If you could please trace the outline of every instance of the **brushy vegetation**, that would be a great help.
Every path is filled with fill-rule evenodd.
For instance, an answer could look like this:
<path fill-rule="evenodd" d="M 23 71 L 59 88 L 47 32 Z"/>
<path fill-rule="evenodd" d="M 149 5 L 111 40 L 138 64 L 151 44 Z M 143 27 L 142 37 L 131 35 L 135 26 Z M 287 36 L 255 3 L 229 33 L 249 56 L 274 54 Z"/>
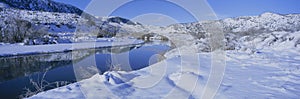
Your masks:
<path fill-rule="evenodd" d="M 37 80 L 35 80 L 32 78 L 30 78 L 30 82 L 33 86 L 33 88 L 23 88 L 25 89 L 25 93 L 24 94 L 19 96 L 20 99 L 27 98 L 31 96 L 35 95 L 41 92 L 45 91 L 50 88 L 56 88 L 70 84 L 70 82 L 64 81 L 49 82 L 45 80 L 46 75 L 48 71 L 51 68 L 47 68 L 46 70 L 47 71 L 43 73 L 41 78 L 39 77 L 38 76 Z"/>
<path fill-rule="evenodd" d="M 47 31 L 44 27 L 33 24 L 27 21 L 18 19 L 13 17 L 3 17 L 5 18 L 0 18 L 0 42 L 9 43 L 21 43 L 25 41 L 25 40 L 29 41 L 33 41 L 39 39 L 40 39 L 47 35 Z"/>

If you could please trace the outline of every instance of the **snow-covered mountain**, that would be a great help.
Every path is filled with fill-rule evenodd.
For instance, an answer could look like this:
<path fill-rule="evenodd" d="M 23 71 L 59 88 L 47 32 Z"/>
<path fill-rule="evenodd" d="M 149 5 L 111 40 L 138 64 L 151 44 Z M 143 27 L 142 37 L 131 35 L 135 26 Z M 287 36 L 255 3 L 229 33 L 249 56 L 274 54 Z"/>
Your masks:
<path fill-rule="evenodd" d="M 126 36 L 131 37 L 140 37 L 145 34 L 153 33 L 162 34 L 166 36 L 175 36 L 172 34 L 181 34 L 192 35 L 194 38 L 193 42 L 199 46 L 200 51 L 210 51 L 209 38 L 209 33 L 207 32 L 205 27 L 213 24 L 219 24 L 220 28 L 223 30 L 225 38 L 225 49 L 229 50 L 242 49 L 247 49 L 251 48 L 255 50 L 256 48 L 250 47 L 262 42 L 264 46 L 271 46 L 276 45 L 275 42 L 284 42 L 288 41 L 293 42 L 293 46 L 298 48 L 300 40 L 296 32 L 300 30 L 300 14 L 292 14 L 284 15 L 267 12 L 257 16 L 246 16 L 234 18 L 228 18 L 220 20 L 210 20 L 198 22 L 177 24 L 170 25 L 165 27 L 161 27 L 142 24 L 120 17 L 96 17 L 88 14 L 78 15 L 78 12 L 82 13 L 80 9 L 69 5 L 56 2 L 49 0 L 2 0 L 2 5 L 0 11 L 1 20 L 12 16 L 15 19 L 27 21 L 38 26 L 45 27 L 48 32 L 52 35 L 52 38 L 59 37 L 58 43 L 61 43 L 75 41 L 77 42 L 85 40 L 92 40 L 98 37 L 111 37 L 113 36 L 122 37 Z M 2 28 L 4 28 L 8 24 L 3 21 Z M 249 45 L 247 42 L 254 42 Z M 256 41 L 260 38 L 260 42 Z"/>
<path fill-rule="evenodd" d="M 231 32 L 252 32 L 250 31 L 257 32 L 264 32 L 283 31 L 294 32 L 300 30 L 300 16 L 297 14 L 293 14 L 283 15 L 272 13 L 266 12 L 268 13 L 264 13 L 258 16 L 239 17 L 237 18 L 230 18 L 222 20 L 222 22 L 224 25 L 224 29 Z"/>
<path fill-rule="evenodd" d="M 250 46 L 254 47 L 258 47 L 257 45 L 264 45 L 260 47 L 276 45 L 276 43 L 285 42 L 293 42 L 292 46 L 299 48 L 300 40 L 298 31 L 300 31 L 300 14 L 293 14 L 283 15 L 272 13 L 267 12 L 262 14 L 258 16 L 246 16 L 234 18 L 229 18 L 221 20 L 216 20 L 196 22 L 192 23 L 176 24 L 168 26 L 159 31 L 173 33 L 187 33 L 194 36 L 198 39 L 197 43 L 202 51 L 206 51 L 210 48 L 208 42 L 209 33 L 207 33 L 205 27 L 213 24 L 217 24 L 222 30 L 224 34 L 225 38 L 225 45 L 226 43 L 225 49 L 229 50 L 238 49 L 242 49 L 243 46 L 249 48 Z M 252 41 L 252 45 L 247 44 Z M 246 44 L 242 43 L 249 42 Z"/>
<path fill-rule="evenodd" d="M 177 31 L 175 32 L 180 32 L 195 33 L 202 32 L 204 31 L 203 26 L 203 25 L 208 24 L 219 22 L 225 32 L 227 33 L 231 32 L 231 33 L 256 32 L 265 32 L 284 31 L 294 32 L 300 30 L 300 15 L 298 14 L 293 14 L 283 15 L 272 13 L 267 12 L 262 14 L 258 16 L 246 16 L 234 18 L 227 18 L 222 20 L 214 21 L 205 21 L 192 23 L 176 24 L 168 26 L 167 28 L 171 28 L 172 29 Z"/>
<path fill-rule="evenodd" d="M 1 2 L 9 6 L 10 7 L 19 9 L 35 11 L 41 11 L 52 12 L 69 13 L 74 13 L 80 15 L 81 15 L 83 11 L 80 9 L 71 5 L 66 4 L 57 2 L 50 0 L 0 0 L 0 2 Z"/>
<path fill-rule="evenodd" d="M 47 12 L 41 11 L 37 11 L 23 10 L 11 8 L 4 7 L 0 8 L 0 19 L 3 20 L 7 19 L 11 20 L 13 19 L 27 21 L 31 23 L 45 28 L 51 35 L 54 35 L 59 37 L 65 40 L 59 40 L 65 42 L 78 41 L 92 39 L 96 38 L 99 34 L 110 37 L 115 35 L 117 31 L 118 32 L 121 31 L 120 28 L 126 25 L 142 25 L 139 23 L 130 21 L 130 20 L 119 17 L 97 17 L 97 18 L 88 14 L 79 15 L 70 13 Z M 13 23 L 11 23 L 10 23 L 2 21 L 0 22 L 5 22 L 0 27 L 4 29 L 5 27 Z M 17 25 L 12 25 L 15 26 Z"/>

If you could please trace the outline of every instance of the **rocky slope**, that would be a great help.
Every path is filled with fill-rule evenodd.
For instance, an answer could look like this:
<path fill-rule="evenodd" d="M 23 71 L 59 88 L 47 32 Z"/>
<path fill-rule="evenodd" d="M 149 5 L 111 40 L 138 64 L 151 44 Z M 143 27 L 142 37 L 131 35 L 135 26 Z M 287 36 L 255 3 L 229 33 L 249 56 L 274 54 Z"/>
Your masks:
<path fill-rule="evenodd" d="M 10 7 L 19 9 L 35 11 L 41 11 L 52 12 L 69 13 L 74 13 L 80 15 L 81 15 L 83 11 L 80 9 L 71 5 L 66 4 L 57 2 L 50 0 L 0 0 L 0 2 L 7 4 Z"/>
<path fill-rule="evenodd" d="M 213 24 L 217 24 L 222 30 L 224 34 L 225 38 L 225 49 L 230 50 L 237 49 L 241 49 L 244 47 L 256 49 L 257 45 L 263 44 L 265 46 L 260 46 L 260 47 L 276 45 L 276 43 L 285 42 L 293 42 L 292 46 L 299 48 L 300 40 L 298 31 L 300 31 L 300 14 L 293 14 L 283 15 L 272 13 L 267 12 L 262 14 L 258 16 L 246 16 L 234 18 L 229 18 L 221 20 L 217 20 L 197 22 L 191 23 L 180 24 L 176 24 L 168 26 L 160 30 L 162 31 L 166 30 L 171 33 L 186 33 L 194 36 L 198 40 L 196 45 L 202 46 L 199 48 L 203 51 L 209 51 L 206 49 L 211 49 L 208 43 L 209 33 L 207 33 L 205 27 Z M 243 43 L 248 42 L 247 45 Z M 251 42 L 251 44 L 248 43 Z"/>

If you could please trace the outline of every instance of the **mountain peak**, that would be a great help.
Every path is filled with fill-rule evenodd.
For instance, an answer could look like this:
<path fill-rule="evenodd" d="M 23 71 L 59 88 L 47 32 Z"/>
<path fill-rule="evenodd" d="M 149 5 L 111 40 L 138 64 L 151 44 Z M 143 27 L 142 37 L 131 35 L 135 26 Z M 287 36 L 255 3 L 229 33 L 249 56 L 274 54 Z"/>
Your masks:
<path fill-rule="evenodd" d="M 261 14 L 261 16 L 266 17 L 278 16 L 282 16 L 276 13 L 268 12 L 264 12 L 266 13 Z"/>

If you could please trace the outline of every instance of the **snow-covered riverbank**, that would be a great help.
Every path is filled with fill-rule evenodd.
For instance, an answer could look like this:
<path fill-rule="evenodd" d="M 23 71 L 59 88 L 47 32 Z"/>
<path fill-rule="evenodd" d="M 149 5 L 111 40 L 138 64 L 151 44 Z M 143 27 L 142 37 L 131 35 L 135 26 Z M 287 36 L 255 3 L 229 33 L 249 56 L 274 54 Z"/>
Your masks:
<path fill-rule="evenodd" d="M 142 44 L 143 42 L 142 40 L 130 39 L 106 39 L 108 40 L 104 40 L 92 42 L 75 43 L 61 44 L 42 45 L 34 45 L 28 46 L 17 44 L 8 44 L 0 45 L 0 56 L 7 56 L 26 55 L 38 54 L 47 53 L 66 52 L 68 51 L 84 49 L 98 48 L 102 48 L 116 46 L 124 46 L 131 45 Z"/>
<path fill-rule="evenodd" d="M 213 60 L 219 57 L 213 56 L 215 52 L 198 52 L 200 47 L 196 46 L 202 43 L 195 43 L 196 40 L 189 36 L 184 34 L 168 34 L 168 37 L 173 37 L 175 38 L 170 40 L 175 44 L 177 48 L 172 50 L 165 54 L 167 59 L 163 61 L 139 70 L 127 72 L 121 71 L 115 71 L 107 72 L 102 75 L 97 74 L 90 78 L 62 87 L 43 92 L 40 93 L 31 97 L 32 99 L 55 98 L 86 98 L 90 99 L 107 98 L 191 98 L 200 98 L 204 95 L 213 93 L 212 87 L 217 87 L 219 86 L 206 86 L 209 81 L 209 77 L 211 77 Z M 288 32 L 274 32 L 272 33 L 266 33 L 249 40 L 244 37 L 237 40 L 239 49 L 233 50 L 227 50 L 225 56 L 226 63 L 215 64 L 215 69 L 222 69 L 222 66 L 226 65 L 225 71 L 222 79 L 214 79 L 222 81 L 217 91 L 215 98 L 219 99 L 223 99 L 258 98 L 274 98 L 278 99 L 285 98 L 292 98 L 292 99 L 300 97 L 300 81 L 300 76 L 298 76 L 300 73 L 300 56 L 298 44 L 299 32 L 290 33 Z M 218 85 L 217 81 L 212 80 L 212 85 Z M 218 70 L 222 72 L 215 72 L 215 74 L 223 74 L 222 70 Z"/>
<path fill-rule="evenodd" d="M 200 53 L 195 55 L 187 54 L 183 54 L 179 57 L 176 53 L 170 53 L 166 53 L 167 59 L 163 61 L 140 70 L 128 72 L 118 71 L 107 72 L 102 75 L 95 75 L 88 79 L 72 84 L 40 93 L 29 98 L 32 99 L 58 99 L 62 98 L 69 99 L 74 98 L 79 99 L 86 98 L 90 99 L 99 98 L 200 98 L 203 94 L 210 73 L 211 65 L 211 53 Z M 283 51 L 263 50 L 258 53 L 250 54 L 245 52 L 235 51 L 228 51 L 226 55 L 226 70 L 221 84 L 215 97 L 218 99 L 229 99 L 252 98 L 254 97 L 259 98 L 264 98 L 266 97 L 279 99 L 284 98 L 294 99 L 300 96 L 300 75 L 299 77 L 300 71 L 300 55 L 297 51 L 289 50 Z M 184 60 L 181 57 L 195 57 L 199 57 L 199 61 L 193 58 Z"/>

